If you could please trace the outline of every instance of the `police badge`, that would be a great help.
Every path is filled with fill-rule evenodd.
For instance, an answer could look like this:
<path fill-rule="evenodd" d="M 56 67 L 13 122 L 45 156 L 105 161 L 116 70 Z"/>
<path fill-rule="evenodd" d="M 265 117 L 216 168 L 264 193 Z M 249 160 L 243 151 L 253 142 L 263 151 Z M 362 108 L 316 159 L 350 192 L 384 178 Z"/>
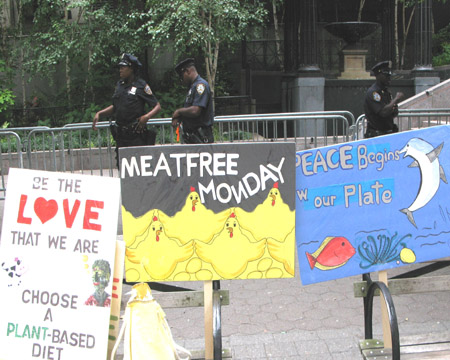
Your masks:
<path fill-rule="evenodd" d="M 374 101 L 379 102 L 381 101 L 381 97 L 379 93 L 375 92 L 373 92 L 373 97 Z"/>
<path fill-rule="evenodd" d="M 200 83 L 200 84 L 197 85 L 196 89 L 199 95 L 202 95 L 205 90 L 205 85 Z"/>

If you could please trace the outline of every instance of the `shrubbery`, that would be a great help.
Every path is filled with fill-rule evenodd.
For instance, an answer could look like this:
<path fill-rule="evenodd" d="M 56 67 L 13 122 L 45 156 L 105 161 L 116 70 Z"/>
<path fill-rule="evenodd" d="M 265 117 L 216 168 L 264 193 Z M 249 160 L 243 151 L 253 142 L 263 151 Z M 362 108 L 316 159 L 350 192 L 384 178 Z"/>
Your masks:
<path fill-rule="evenodd" d="M 433 66 L 450 65 L 450 24 L 440 30 L 437 34 L 433 35 Z"/>

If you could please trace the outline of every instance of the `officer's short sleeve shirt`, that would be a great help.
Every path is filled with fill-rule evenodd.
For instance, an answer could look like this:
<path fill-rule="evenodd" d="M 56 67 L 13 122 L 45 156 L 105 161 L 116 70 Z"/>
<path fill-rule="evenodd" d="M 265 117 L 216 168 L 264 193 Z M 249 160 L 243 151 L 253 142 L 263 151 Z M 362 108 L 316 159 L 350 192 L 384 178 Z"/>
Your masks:
<path fill-rule="evenodd" d="M 200 126 L 211 126 L 213 123 L 213 111 L 212 106 L 211 91 L 208 82 L 201 77 L 197 76 L 190 88 L 186 97 L 184 105 L 185 108 L 192 106 L 200 106 L 203 110 L 200 116 L 196 118 L 190 118 L 185 120 L 189 123 L 185 124 L 188 128 L 192 128 Z"/>
<path fill-rule="evenodd" d="M 118 81 L 113 97 L 113 102 L 116 118 L 116 122 L 120 125 L 127 125 L 135 122 L 138 118 L 146 113 L 145 106 L 147 104 L 151 110 L 158 102 L 158 101 L 152 92 L 150 87 L 143 79 L 138 79 L 131 84 L 127 84 L 122 81 Z"/>
<path fill-rule="evenodd" d="M 368 90 L 365 95 L 364 108 L 365 115 L 369 123 L 369 127 L 373 129 L 383 131 L 392 130 L 393 122 L 393 115 L 383 116 L 380 115 L 381 110 L 392 100 L 392 96 L 388 89 L 383 89 L 375 82 Z"/>

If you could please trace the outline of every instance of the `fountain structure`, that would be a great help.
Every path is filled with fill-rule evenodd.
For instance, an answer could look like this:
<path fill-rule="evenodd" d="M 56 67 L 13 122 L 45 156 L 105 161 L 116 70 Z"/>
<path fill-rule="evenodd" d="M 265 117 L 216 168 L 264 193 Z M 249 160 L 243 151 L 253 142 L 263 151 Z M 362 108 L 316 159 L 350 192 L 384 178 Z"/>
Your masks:
<path fill-rule="evenodd" d="M 376 31 L 380 24 L 373 22 L 367 22 L 356 21 L 352 22 L 335 22 L 325 25 L 325 29 L 333 35 L 343 39 L 346 43 L 346 45 L 342 51 L 344 59 L 344 70 L 337 79 L 366 79 L 370 78 L 370 73 L 366 69 L 366 57 L 368 50 L 362 48 L 360 44 L 360 40 Z"/>

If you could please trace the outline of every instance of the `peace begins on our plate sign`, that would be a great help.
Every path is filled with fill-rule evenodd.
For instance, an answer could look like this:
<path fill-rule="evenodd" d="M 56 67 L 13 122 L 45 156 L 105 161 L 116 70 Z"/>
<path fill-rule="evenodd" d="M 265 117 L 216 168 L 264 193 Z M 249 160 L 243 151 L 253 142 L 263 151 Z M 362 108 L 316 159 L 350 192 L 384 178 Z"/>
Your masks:
<path fill-rule="evenodd" d="M 450 255 L 450 209 L 447 202 L 450 197 L 450 187 L 447 179 L 450 175 L 450 159 L 449 126 L 438 126 L 425 129 L 411 131 L 305 151 L 296 152 L 296 239 L 302 284 L 307 284 L 387 269 L 440 258 Z"/>

